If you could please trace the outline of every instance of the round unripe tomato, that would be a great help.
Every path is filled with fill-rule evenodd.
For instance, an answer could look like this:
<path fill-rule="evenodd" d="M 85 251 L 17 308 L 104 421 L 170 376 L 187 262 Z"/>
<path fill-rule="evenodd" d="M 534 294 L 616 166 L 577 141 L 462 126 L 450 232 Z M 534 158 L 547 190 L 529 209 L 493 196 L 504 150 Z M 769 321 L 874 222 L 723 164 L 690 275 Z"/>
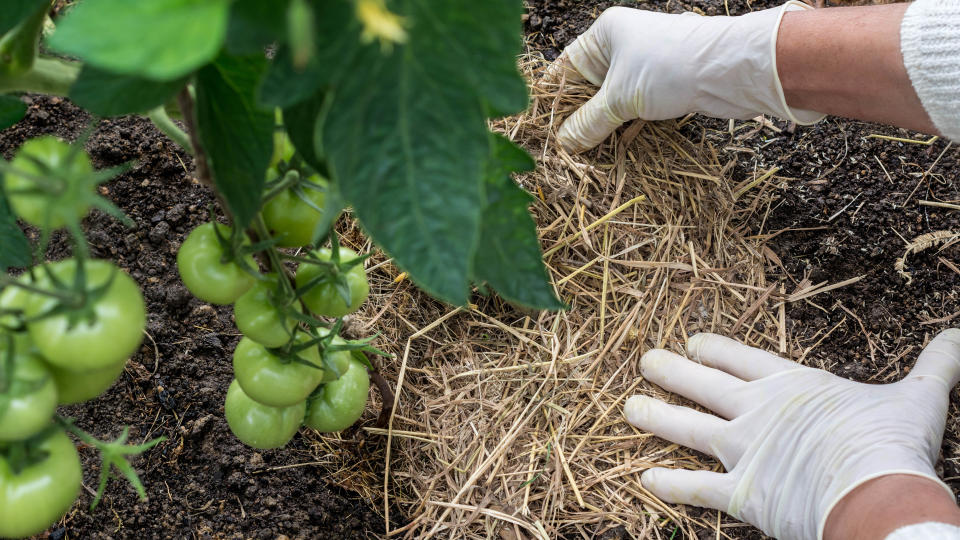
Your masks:
<path fill-rule="evenodd" d="M 267 281 L 259 281 L 248 291 L 238 298 L 234 307 L 236 324 L 241 332 L 247 337 L 269 348 L 281 347 L 289 341 L 297 324 L 297 320 L 283 313 L 271 300 L 277 294 L 279 286 L 274 275 Z M 299 302 L 293 301 L 291 306 L 297 313 L 301 311 Z"/>
<path fill-rule="evenodd" d="M 35 189 L 39 186 L 33 179 L 9 172 L 2 177 L 11 207 L 18 216 L 33 225 L 50 229 L 57 229 L 69 222 L 78 222 L 89 212 L 90 193 L 80 191 L 92 189 L 92 183 L 74 181 L 78 178 L 89 176 L 93 169 L 88 156 L 83 151 L 77 152 L 68 164 L 67 160 L 71 152 L 71 145 L 52 136 L 42 136 L 25 142 L 10 163 L 12 167 L 29 174 L 39 176 L 49 175 L 34 160 L 41 162 L 61 173 L 49 180 L 59 188 L 55 192 L 15 193 L 19 190 Z"/>
<path fill-rule="evenodd" d="M 116 364 L 101 369 L 77 372 L 61 368 L 51 364 L 47 364 L 57 389 L 59 405 L 67 405 L 84 402 L 98 397 L 113 385 L 126 366 L 126 359 Z"/>
<path fill-rule="evenodd" d="M 358 264 L 347 271 L 345 275 L 350 290 L 350 302 L 346 304 L 334 282 L 322 282 L 316 285 L 302 296 L 303 301 L 310 310 L 319 315 L 330 317 L 340 317 L 356 311 L 369 295 L 369 285 L 366 278 L 365 271 L 362 264 Z M 326 271 L 320 265 L 304 263 L 299 266 L 296 275 L 296 283 L 298 288 L 303 287 Z M 357 253 L 345 247 L 340 247 L 339 255 L 342 263 L 359 258 Z M 313 251 L 314 256 L 323 261 L 330 261 L 332 251 L 328 248 L 321 248 Z"/>
<path fill-rule="evenodd" d="M 134 280 L 108 260 L 86 260 L 85 265 L 87 291 L 92 291 L 112 280 L 107 290 L 87 307 L 94 317 L 66 312 L 32 321 L 28 325 L 29 334 L 35 346 L 49 363 L 71 371 L 100 370 L 123 362 L 137 350 L 142 340 L 146 322 L 146 314 L 144 300 Z M 50 271 L 62 282 L 69 284 L 73 282 L 77 267 L 75 259 L 49 264 Z M 34 293 L 27 307 L 27 316 L 33 317 L 46 312 L 57 304 L 56 299 Z M 52 290 L 53 286 L 45 272 L 40 272 L 36 287 Z"/>
<path fill-rule="evenodd" d="M 22 351 L 16 344 L 12 357 L 13 362 L 12 381 L 8 388 L 8 394 L 5 405 L 0 407 L 0 441 L 14 441 L 28 439 L 49 425 L 57 404 L 57 389 L 51 373 L 41 359 L 27 349 Z M 0 341 L 0 367 L 6 361 L 9 353 Z"/>
<path fill-rule="evenodd" d="M 287 407 L 303 401 L 316 388 L 323 378 L 323 370 L 294 361 L 287 361 L 269 351 L 263 346 L 244 336 L 238 344 L 233 356 L 233 364 L 236 381 L 250 399 L 272 407 Z M 319 353 L 317 347 L 311 347 L 296 354 L 304 359 L 320 367 Z M 296 343 L 309 342 L 309 335 L 299 334 Z"/>
<path fill-rule="evenodd" d="M 309 427 L 321 432 L 331 432 L 340 431 L 354 424 L 360 417 L 364 411 L 368 396 L 369 388 L 369 377 L 366 367 L 358 361 L 351 359 L 349 367 L 346 372 L 337 380 L 324 384 L 309 404 L 305 424 Z"/>
<path fill-rule="evenodd" d="M 304 196 L 315 208 L 308 204 L 295 192 L 291 189 L 285 190 L 266 202 L 261 212 L 265 223 L 270 232 L 278 241 L 278 247 L 299 247 L 309 245 L 313 242 L 313 236 L 317 225 L 325 215 L 316 208 L 323 210 L 326 203 L 327 181 L 318 175 L 312 175 L 301 184 L 300 188 Z"/>
<path fill-rule="evenodd" d="M 302 423 L 306 410 L 305 401 L 286 407 L 272 407 L 257 402 L 246 395 L 235 379 L 228 389 L 225 404 L 225 415 L 229 426 L 234 435 L 243 443 L 256 449 L 269 449 L 283 447 L 296 433 Z"/>
<path fill-rule="evenodd" d="M 190 292 L 203 301 L 222 305 L 231 304 L 254 285 L 256 279 L 233 261 L 224 263 L 224 250 L 218 239 L 214 230 L 214 222 L 209 222 L 196 227 L 183 242 L 177 254 L 177 267 L 183 282 Z M 231 228 L 221 224 L 216 224 L 218 230 L 223 238 L 230 238 Z M 243 259 L 250 268 L 256 269 L 257 265 L 250 254 Z"/>
<path fill-rule="evenodd" d="M 82 479 L 82 468 L 78 453 L 72 442 L 62 430 L 57 430 L 39 444 L 39 450 L 47 454 L 43 460 L 28 466 L 18 473 L 14 472 L 6 456 L 0 455 L 0 537 L 22 538 L 40 533 L 52 525 L 71 508 L 78 495 Z"/>

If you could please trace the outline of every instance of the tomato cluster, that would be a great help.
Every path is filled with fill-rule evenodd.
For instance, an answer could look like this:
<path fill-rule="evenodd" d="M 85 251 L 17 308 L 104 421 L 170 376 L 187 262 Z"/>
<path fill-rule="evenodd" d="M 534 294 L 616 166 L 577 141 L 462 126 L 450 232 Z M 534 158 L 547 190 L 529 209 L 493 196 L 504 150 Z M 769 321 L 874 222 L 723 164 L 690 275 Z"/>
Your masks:
<path fill-rule="evenodd" d="M 212 304 L 233 305 L 236 323 L 243 336 L 233 354 L 234 379 L 227 392 L 224 409 L 229 427 L 237 438 L 253 448 L 264 449 L 284 447 L 302 425 L 325 432 L 343 430 L 356 422 L 363 413 L 369 390 L 369 376 L 362 351 L 366 344 L 347 342 L 335 334 L 339 324 L 325 322 L 355 312 L 368 296 L 369 288 L 361 258 L 355 251 L 339 246 L 334 232 L 331 238 L 332 246 L 312 249 L 319 228 L 334 222 L 341 209 L 331 209 L 327 199 L 328 181 L 299 163 L 288 137 L 279 136 L 268 173 L 261 211 L 250 234 L 215 222 L 204 223 L 190 232 L 178 251 L 177 266 L 184 284 L 197 297 Z M 278 248 L 306 248 L 306 254 L 293 254 Z M 253 257 L 258 252 L 268 272 L 261 272 L 260 265 Z M 297 262 L 296 273 L 288 273 L 286 262 Z"/>
<path fill-rule="evenodd" d="M 57 405 L 77 403 L 97 397 L 112 385 L 124 368 L 128 357 L 139 348 L 146 321 L 145 304 L 136 284 L 128 275 L 108 261 L 68 259 L 23 274 L 17 281 L 28 288 L 13 286 L 4 288 L 0 299 L 0 367 L 6 375 L 0 376 L 0 537 L 22 537 L 41 532 L 68 510 L 78 495 L 82 473 L 79 457 L 72 443 L 61 427 L 52 422 Z"/>
<path fill-rule="evenodd" d="M 56 414 L 56 406 L 82 402 L 99 396 L 113 384 L 123 370 L 129 357 L 140 347 L 146 323 L 145 301 L 133 279 L 109 261 L 88 259 L 79 223 L 93 206 L 110 211 L 113 205 L 98 196 L 95 186 L 110 175 L 94 170 L 81 144 L 71 145 L 49 135 L 25 141 L 0 178 L 0 192 L 18 217 L 41 230 L 43 240 L 37 252 L 42 252 L 53 229 L 67 228 L 76 241 L 73 258 L 32 267 L 15 278 L 7 274 L 0 283 L 0 537 L 22 537 L 41 533 L 68 510 L 78 496 L 82 478 L 81 461 L 66 429 L 101 450 L 106 446 Z"/>

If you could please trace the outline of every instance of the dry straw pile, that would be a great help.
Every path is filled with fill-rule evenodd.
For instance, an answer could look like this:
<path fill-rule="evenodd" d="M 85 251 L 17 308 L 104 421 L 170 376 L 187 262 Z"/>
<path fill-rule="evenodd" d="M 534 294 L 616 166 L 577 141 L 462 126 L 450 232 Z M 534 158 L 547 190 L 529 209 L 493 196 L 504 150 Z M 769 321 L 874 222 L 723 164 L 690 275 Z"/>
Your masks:
<path fill-rule="evenodd" d="M 684 122 L 634 122 L 596 150 L 580 155 L 567 155 L 554 141 L 561 120 L 590 96 L 594 88 L 542 80 L 543 60 L 529 59 L 523 65 L 532 83 L 533 104 L 525 114 L 499 121 L 492 127 L 526 148 L 539 161 L 537 170 L 516 179 L 537 198 L 533 207 L 555 288 L 571 309 L 558 313 L 526 313 L 489 298 L 476 307 L 457 309 L 437 304 L 411 286 L 391 284 L 398 272 L 385 262 L 372 261 L 383 291 L 358 319 L 361 332 L 382 331 L 380 343 L 397 356 L 382 363 L 387 380 L 395 381 L 399 391 L 389 429 L 366 427 L 358 437 L 364 441 L 365 464 L 340 471 L 341 483 L 385 504 L 392 535 L 408 537 L 519 538 L 593 537 L 618 527 L 639 538 L 693 537 L 693 530 L 714 529 L 717 538 L 738 538 L 756 532 L 716 512 L 672 507 L 657 500 L 640 485 L 640 474 L 650 466 L 717 468 L 715 461 L 628 426 L 622 419 L 621 407 L 628 396 L 640 392 L 675 402 L 679 399 L 642 380 L 637 363 L 643 352 L 658 346 L 680 351 L 688 335 L 703 331 L 727 334 L 769 350 L 791 355 L 783 304 L 826 289 L 802 284 L 798 292 L 767 281 L 765 268 L 777 259 L 750 230 L 760 230 L 770 202 L 775 171 L 759 171 L 738 183 L 731 180 L 732 163 L 723 163 L 710 143 L 682 135 Z M 343 447 L 343 441 L 318 440 L 318 453 Z"/>

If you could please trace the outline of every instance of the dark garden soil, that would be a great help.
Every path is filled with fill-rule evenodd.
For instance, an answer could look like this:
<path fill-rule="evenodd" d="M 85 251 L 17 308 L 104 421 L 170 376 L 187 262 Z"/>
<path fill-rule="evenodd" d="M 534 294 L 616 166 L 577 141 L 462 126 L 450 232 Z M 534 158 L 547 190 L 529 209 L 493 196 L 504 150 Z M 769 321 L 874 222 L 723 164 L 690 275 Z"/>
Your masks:
<path fill-rule="evenodd" d="M 86 223 L 93 256 L 114 259 L 140 284 L 149 305 L 148 337 L 117 384 L 100 399 L 62 411 L 100 438 L 114 438 L 122 425 L 131 425 L 131 442 L 166 435 L 167 440 L 134 462 L 149 493 L 149 501 L 140 503 L 127 483 L 114 481 L 96 512 L 86 511 L 92 496 L 86 489 L 72 512 L 48 534 L 53 538 L 281 538 L 361 538 L 382 536 L 383 522 L 369 504 L 325 479 L 323 450 L 301 435 L 282 451 L 253 452 L 231 436 L 223 416 L 223 396 L 232 376 L 230 353 L 238 338 L 229 308 L 212 307 L 193 298 L 182 286 L 175 270 L 175 253 L 186 232 L 206 220 L 211 191 L 190 181 L 189 158 L 144 120 L 124 118 L 102 122 L 86 146 L 98 168 L 136 160 L 135 168 L 101 188 L 136 224 L 132 230 L 97 212 Z M 776 258 L 769 267 L 769 279 L 834 283 L 864 275 L 854 284 L 788 306 L 787 313 L 798 352 L 817 344 L 803 361 L 856 380 L 888 382 L 900 378 L 914 362 L 917 351 L 938 331 L 960 321 L 960 248 L 931 249 L 911 255 L 905 264 L 913 279 L 908 285 L 893 267 L 911 239 L 928 232 L 960 230 L 960 211 L 919 204 L 923 201 L 960 202 L 960 151 L 941 140 L 925 146 L 870 137 L 875 134 L 912 139 L 924 136 L 884 127 L 832 118 L 813 127 L 801 127 L 789 134 L 787 124 L 774 122 L 781 133 L 739 125 L 731 137 L 727 122 L 711 121 L 688 123 L 690 137 L 705 137 L 737 163 L 734 181 L 751 178 L 756 171 L 779 167 L 779 197 L 766 215 L 749 224 L 752 234 L 776 234 L 768 243 Z M 529 0 L 525 26 L 531 47 L 551 59 L 612 2 L 577 0 Z M 56 98 L 32 98 L 27 119 L 0 136 L 0 152 L 7 158 L 27 138 L 49 132 L 73 140 L 90 120 L 66 101 Z M 960 491 L 958 419 L 955 394 L 943 448 L 943 476 Z M 707 14 L 724 14 L 725 0 L 670 2 L 622 2 L 618 4 L 675 12 L 698 8 Z M 88 487 L 96 487 L 96 452 L 81 446 Z M 780 2 L 728 0 L 731 15 L 770 6 Z M 51 249 L 53 259 L 68 255 L 62 238 Z M 363 459 L 370 454 L 361 447 L 344 449 Z"/>

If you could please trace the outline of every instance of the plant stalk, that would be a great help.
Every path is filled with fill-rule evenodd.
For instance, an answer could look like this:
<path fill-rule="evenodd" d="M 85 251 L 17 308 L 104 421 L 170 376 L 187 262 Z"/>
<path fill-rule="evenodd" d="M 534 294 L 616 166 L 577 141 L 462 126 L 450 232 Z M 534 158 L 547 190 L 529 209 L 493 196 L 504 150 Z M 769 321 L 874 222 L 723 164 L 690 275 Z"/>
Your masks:
<path fill-rule="evenodd" d="M 17 92 L 46 94 L 64 97 L 68 95 L 70 88 L 76 80 L 80 72 L 80 64 L 53 58 L 39 57 L 35 61 L 32 69 L 24 74 L 13 77 L 0 77 L 0 94 Z"/>
<path fill-rule="evenodd" d="M 161 131 L 190 154 L 194 156 L 194 149 L 189 135 L 175 124 L 168 114 L 164 106 L 160 106 L 148 112 L 147 116 L 155 125 Z"/>

